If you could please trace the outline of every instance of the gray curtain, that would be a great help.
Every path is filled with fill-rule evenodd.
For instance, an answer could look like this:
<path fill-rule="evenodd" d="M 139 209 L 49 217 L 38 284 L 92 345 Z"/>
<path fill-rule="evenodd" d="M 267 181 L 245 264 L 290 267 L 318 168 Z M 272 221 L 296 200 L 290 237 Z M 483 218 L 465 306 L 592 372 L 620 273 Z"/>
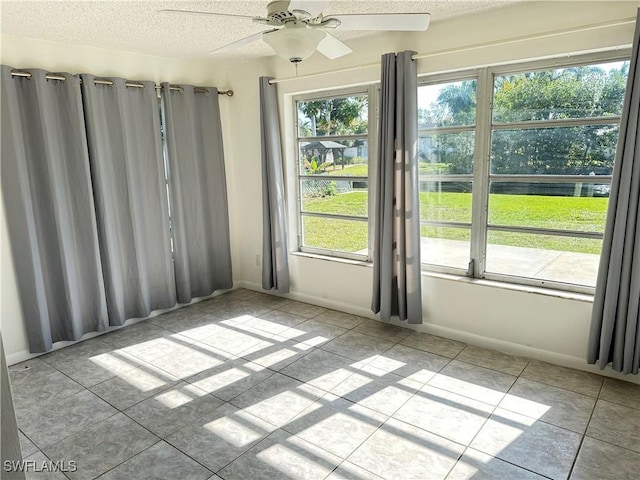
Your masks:
<path fill-rule="evenodd" d="M 176 305 L 176 295 L 170 238 L 168 204 L 163 159 L 158 100 L 154 82 L 140 82 L 145 88 L 127 87 L 124 79 L 110 78 L 114 85 L 95 84 L 93 75 L 82 75 L 82 92 L 95 200 L 103 271 L 110 324 L 121 325 L 128 319 L 146 317 L 154 310 Z"/>
<path fill-rule="evenodd" d="M 640 101 L 640 70 L 638 62 L 640 35 L 640 8 L 638 13 L 616 155 L 603 244 L 594 300 L 587 356 L 588 364 L 598 364 L 603 370 L 610 362 L 615 371 L 638 374 L 640 361 L 640 217 L 639 213 L 640 193 L 640 140 L 639 131 Z"/>
<path fill-rule="evenodd" d="M 284 181 L 282 163 L 282 155 L 280 139 L 280 127 L 278 114 L 276 85 L 269 84 L 271 78 L 260 77 L 260 107 L 262 151 L 263 220 L 262 286 L 266 290 L 274 290 L 281 293 L 289 293 L 289 275 L 286 231 Z"/>
<path fill-rule="evenodd" d="M 166 141 L 169 171 L 170 206 L 174 247 L 174 263 L 178 302 L 185 303 L 196 297 L 207 296 L 219 289 L 231 288 L 233 283 L 230 249 L 228 209 L 222 136 L 217 88 L 206 88 L 207 93 L 196 93 L 193 86 L 182 85 L 180 90 L 169 89 L 169 83 L 162 83 L 162 92 Z"/>
<path fill-rule="evenodd" d="M 1 388 L 0 403 L 0 424 L 1 436 L 0 442 L 1 464 L 2 478 L 10 478 L 16 480 L 25 478 L 24 472 L 13 470 L 6 468 L 5 462 L 10 462 L 10 465 L 14 465 L 22 459 L 22 454 L 19 439 L 19 434 L 11 391 L 11 387 L 1 334 L 0 331 L 0 384 Z"/>
<path fill-rule="evenodd" d="M 18 287 L 31 353 L 48 351 L 54 342 L 65 340 L 78 340 L 85 332 L 105 330 L 108 322 L 92 192 L 79 78 L 69 74 L 61 74 L 66 80 L 47 80 L 43 70 L 30 70 L 31 78 L 11 77 L 11 67 L 2 66 L 1 91 L 1 143 L 2 167 L 1 182 L 6 210 L 9 235 L 16 271 Z"/>
<path fill-rule="evenodd" d="M 382 56 L 379 121 L 379 138 L 376 171 L 376 194 L 374 218 L 375 230 L 373 255 L 374 278 L 372 308 L 374 313 L 380 313 L 381 319 L 388 320 L 394 315 L 413 324 L 422 323 L 420 240 L 419 191 L 417 142 L 417 76 L 416 65 L 411 57 L 414 52 L 407 51 L 396 54 L 386 54 Z"/>

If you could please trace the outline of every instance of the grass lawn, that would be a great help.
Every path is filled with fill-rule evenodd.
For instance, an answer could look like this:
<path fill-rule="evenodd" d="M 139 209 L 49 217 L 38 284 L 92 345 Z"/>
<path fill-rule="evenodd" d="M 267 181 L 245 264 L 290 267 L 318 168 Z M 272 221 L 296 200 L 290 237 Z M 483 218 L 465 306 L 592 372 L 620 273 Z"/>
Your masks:
<path fill-rule="evenodd" d="M 307 212 L 320 213 L 326 213 L 347 215 L 360 216 L 367 216 L 368 208 L 368 191 L 354 191 L 347 193 L 340 194 L 319 198 L 303 198 L 303 210 Z"/>
<path fill-rule="evenodd" d="M 364 176 L 368 176 L 368 164 L 363 164 L 345 165 L 344 170 L 340 166 L 334 164 L 326 170 L 327 174 L 332 175 Z M 437 174 L 446 173 L 447 168 L 447 164 L 428 164 L 421 162 L 419 166 L 419 174 Z"/>
<path fill-rule="evenodd" d="M 305 217 L 303 220 L 304 238 L 304 245 L 306 246 L 353 253 L 358 251 L 367 249 L 368 241 L 368 226 L 367 222 L 330 219 L 315 217 Z"/>
<path fill-rule="evenodd" d="M 492 194 L 490 198 L 489 222 L 496 225 L 523 226 L 597 232 L 603 232 L 608 199 L 597 197 L 565 197 Z M 306 218 L 304 226 L 305 245 L 353 252 L 367 247 L 367 223 L 317 218 Z M 599 254 L 602 241 L 597 240 L 503 232 L 489 232 L 489 241 L 493 244 Z M 422 220 L 471 222 L 471 193 L 440 192 L 420 193 Z M 367 191 L 356 191 L 322 198 L 307 199 L 304 203 L 304 211 L 323 213 L 336 213 L 367 216 Z M 422 227 L 422 236 L 455 240 L 469 240 L 469 231 L 464 229 L 448 228 Z"/>
<path fill-rule="evenodd" d="M 335 175 L 342 176 L 340 175 L 351 176 L 362 176 L 366 177 L 368 174 L 368 164 L 357 164 L 355 165 L 345 165 L 344 169 L 340 168 L 340 166 L 334 165 L 335 170 L 332 168 L 326 170 L 329 175 Z"/>

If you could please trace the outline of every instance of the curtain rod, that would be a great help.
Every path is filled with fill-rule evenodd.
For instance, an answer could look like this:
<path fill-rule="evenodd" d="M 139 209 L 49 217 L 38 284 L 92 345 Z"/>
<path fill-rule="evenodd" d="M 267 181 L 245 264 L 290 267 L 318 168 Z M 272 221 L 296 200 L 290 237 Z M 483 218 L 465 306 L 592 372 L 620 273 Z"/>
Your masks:
<path fill-rule="evenodd" d="M 558 36 L 571 33 L 575 33 L 595 30 L 603 28 L 619 26 L 635 23 L 636 17 L 629 17 L 627 18 L 585 25 L 580 27 L 570 27 L 551 31 L 540 34 L 523 35 L 509 38 L 504 40 L 489 41 L 469 46 L 448 48 L 429 53 L 419 54 L 413 54 L 412 59 L 417 60 L 451 54 L 471 51 L 487 47 L 507 45 L 520 42 Z M 324 72 L 320 72 L 304 75 L 279 79 L 273 79 L 268 82 L 274 84 L 335 74 L 342 73 L 368 68 L 379 67 L 380 61 L 358 65 Z"/>
<path fill-rule="evenodd" d="M 32 76 L 31 72 L 16 70 L 12 70 L 11 75 L 15 77 L 22 77 L 31 78 Z M 46 80 L 51 80 L 66 81 L 66 77 L 59 75 L 50 73 L 45 75 Z M 114 82 L 110 80 L 102 79 L 95 79 L 94 82 L 96 84 L 113 86 Z M 130 82 L 126 81 L 124 86 L 136 88 L 143 88 L 146 86 L 142 83 Z M 223 91 L 218 91 L 218 95 L 225 95 L 230 97 L 234 95 L 233 90 L 225 90 Z M 202 93 L 209 94 L 208 90 L 204 88 L 194 87 L 194 93 Z M 175 91 L 183 91 L 182 87 L 170 85 L 169 89 Z M 163 86 L 156 85 L 155 90 L 161 90 Z M 82 84 L 82 79 L 79 80 Z"/>

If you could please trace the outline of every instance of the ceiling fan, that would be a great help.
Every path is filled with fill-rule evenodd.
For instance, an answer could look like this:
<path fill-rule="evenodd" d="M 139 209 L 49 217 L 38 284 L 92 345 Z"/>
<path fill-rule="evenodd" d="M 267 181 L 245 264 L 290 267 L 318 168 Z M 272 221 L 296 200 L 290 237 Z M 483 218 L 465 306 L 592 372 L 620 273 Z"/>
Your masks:
<path fill-rule="evenodd" d="M 226 52 L 261 39 L 271 47 L 276 54 L 296 64 L 307 58 L 316 50 L 329 59 L 339 58 L 352 52 L 350 48 L 327 31 L 331 29 L 370 31 L 423 31 L 427 29 L 430 17 L 429 13 L 393 13 L 324 15 L 322 11 L 331 2 L 310 0 L 275 0 L 268 4 L 266 17 L 255 17 L 244 15 L 197 11 L 167 9 L 159 10 L 160 13 L 201 15 L 206 16 L 240 18 L 249 20 L 256 24 L 264 25 L 271 28 L 236 41 L 210 52 L 212 54 Z"/>

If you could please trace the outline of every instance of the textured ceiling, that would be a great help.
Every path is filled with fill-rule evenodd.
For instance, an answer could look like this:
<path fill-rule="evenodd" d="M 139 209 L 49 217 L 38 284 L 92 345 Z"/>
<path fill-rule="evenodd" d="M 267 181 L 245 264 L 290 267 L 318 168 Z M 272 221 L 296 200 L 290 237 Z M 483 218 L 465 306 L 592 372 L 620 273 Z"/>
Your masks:
<path fill-rule="evenodd" d="M 265 29 L 261 26 L 253 24 L 245 19 L 209 17 L 205 16 L 160 14 L 156 11 L 164 8 L 192 10 L 259 16 L 265 16 L 268 1 L 164 1 L 145 0 L 131 1 L 112 0 L 102 1 L 87 0 L 83 1 L 61 0 L 37 1 L 28 0 L 12 1 L 0 0 L 1 31 L 5 34 L 169 57 L 182 58 L 205 58 L 210 51 Z M 430 12 L 432 22 L 449 17 L 504 5 L 517 0 L 486 1 L 437 0 L 433 1 L 332 1 L 324 11 L 324 15 L 343 13 L 419 12 Z M 242 60 L 273 54 L 263 42 L 258 41 L 229 53 L 216 55 L 208 58 L 226 60 L 233 58 Z M 371 32 L 347 32 L 338 30 L 335 35 L 343 41 L 373 33 Z"/>

